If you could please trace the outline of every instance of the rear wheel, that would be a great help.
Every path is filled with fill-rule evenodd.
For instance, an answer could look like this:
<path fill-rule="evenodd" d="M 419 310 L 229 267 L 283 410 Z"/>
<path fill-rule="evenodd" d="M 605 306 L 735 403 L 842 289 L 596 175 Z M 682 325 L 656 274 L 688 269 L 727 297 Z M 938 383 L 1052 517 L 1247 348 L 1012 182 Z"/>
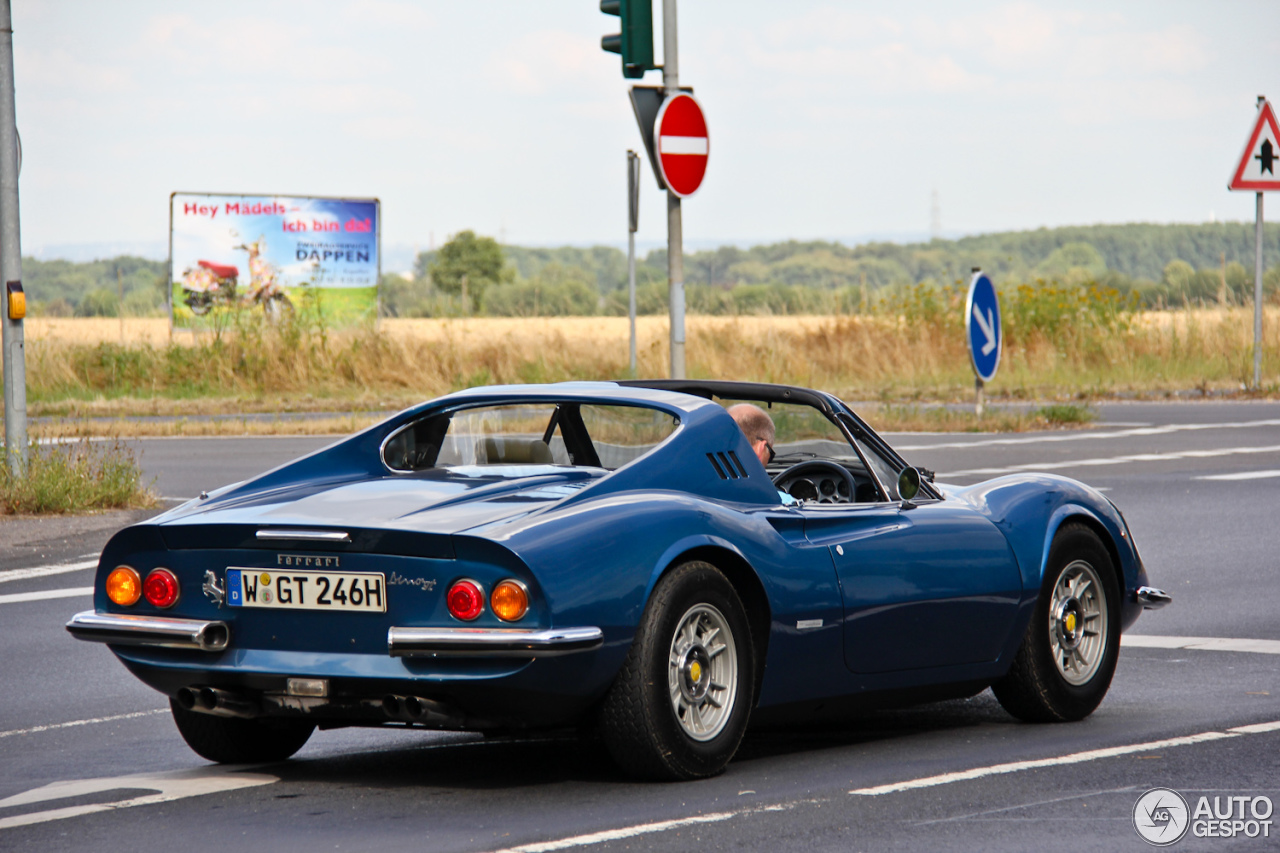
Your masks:
<path fill-rule="evenodd" d="M 285 719 L 243 719 L 217 716 L 185 709 L 171 698 L 170 703 L 174 720 L 180 733 L 191 749 L 201 756 L 213 762 L 231 764 L 267 763 L 282 761 L 292 756 L 307 742 L 315 727 L 312 723 Z"/>
<path fill-rule="evenodd" d="M 287 295 L 280 293 L 269 296 L 263 304 L 264 312 L 269 323 L 276 324 L 293 317 L 294 307 Z"/>
<path fill-rule="evenodd" d="M 1094 711 L 1107 692 L 1116 667 L 1119 645 L 1119 588 L 1110 556 L 1095 532 L 1080 524 L 1067 524 L 1059 532 L 1051 546 L 1044 583 L 1032 620 L 1010 672 L 992 687 L 997 698 L 1010 714 L 1033 723 L 1081 720 Z"/>
<path fill-rule="evenodd" d="M 659 582 L 647 607 L 627 659 L 603 704 L 600 723 L 604 739 L 614 760 L 628 773 L 646 778 L 689 779 L 706 777 L 720 773 L 738 750 L 754 700 L 754 651 L 744 609 L 735 590 L 724 575 L 709 563 L 694 561 L 675 568 Z"/>

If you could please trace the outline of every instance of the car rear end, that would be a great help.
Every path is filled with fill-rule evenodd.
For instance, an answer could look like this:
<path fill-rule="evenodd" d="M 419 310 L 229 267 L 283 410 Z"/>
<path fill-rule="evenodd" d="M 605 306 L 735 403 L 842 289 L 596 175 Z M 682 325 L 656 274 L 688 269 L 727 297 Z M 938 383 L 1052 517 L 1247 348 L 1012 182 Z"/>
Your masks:
<path fill-rule="evenodd" d="M 597 626 L 557 626 L 538 580 L 511 550 L 479 537 L 402 530 L 186 523 L 138 525 L 120 532 L 104 550 L 95 582 L 95 609 L 75 616 L 66 627 L 77 639 L 104 642 L 135 675 L 189 711 L 239 718 L 306 717 L 322 726 L 414 724 L 439 728 L 472 729 L 555 725 L 573 721 L 591 702 L 592 651 L 603 643 Z"/>

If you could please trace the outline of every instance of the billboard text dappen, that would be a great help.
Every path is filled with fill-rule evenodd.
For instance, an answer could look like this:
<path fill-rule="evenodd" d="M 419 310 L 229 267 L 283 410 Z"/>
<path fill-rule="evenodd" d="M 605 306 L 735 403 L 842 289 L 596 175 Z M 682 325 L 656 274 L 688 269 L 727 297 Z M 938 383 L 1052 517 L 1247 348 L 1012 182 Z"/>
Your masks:
<path fill-rule="evenodd" d="M 326 324 L 343 325 L 372 320 L 376 314 L 379 271 L 379 200 L 199 193 L 174 193 L 171 197 L 171 313 L 174 327 L 200 329 L 233 311 L 261 311 L 273 323 L 305 309 L 322 312 Z"/>

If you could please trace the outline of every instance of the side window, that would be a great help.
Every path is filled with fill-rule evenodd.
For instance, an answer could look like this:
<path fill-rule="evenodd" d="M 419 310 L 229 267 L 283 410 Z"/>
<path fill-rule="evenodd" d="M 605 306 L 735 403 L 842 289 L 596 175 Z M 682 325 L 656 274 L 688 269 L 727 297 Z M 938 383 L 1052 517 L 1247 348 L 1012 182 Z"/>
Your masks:
<path fill-rule="evenodd" d="M 404 426 L 387 440 L 382 451 L 385 464 L 394 471 L 406 473 L 436 468 L 484 466 L 505 467 L 524 465 L 569 465 L 616 469 L 648 453 L 668 438 L 679 424 L 671 415 L 659 410 L 636 406 L 583 404 L 567 402 L 482 406 L 428 416 Z"/>
<path fill-rule="evenodd" d="M 520 465 L 573 464 L 557 424 L 554 406 L 545 404 L 480 407 L 426 417 L 404 427 L 388 439 L 383 449 L 383 460 L 390 469 L 400 472 L 411 472 L 443 467 L 488 465 L 501 466 Z"/>
<path fill-rule="evenodd" d="M 621 467 L 653 450 L 673 433 L 678 424 L 671 415 L 659 410 L 632 406 L 582 404 L 579 409 L 582 423 L 588 434 L 601 466 L 611 470 Z"/>

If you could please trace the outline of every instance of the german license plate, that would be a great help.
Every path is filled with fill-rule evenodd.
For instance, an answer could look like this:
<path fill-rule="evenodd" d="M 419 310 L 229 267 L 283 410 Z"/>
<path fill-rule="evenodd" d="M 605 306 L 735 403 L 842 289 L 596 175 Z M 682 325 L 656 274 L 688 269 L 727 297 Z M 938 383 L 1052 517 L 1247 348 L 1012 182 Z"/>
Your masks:
<path fill-rule="evenodd" d="M 250 607 L 297 610 L 301 609 L 335 611 L 386 612 L 386 591 L 385 576 L 381 573 L 293 571 L 283 572 L 231 567 L 226 570 L 227 605 L 234 607 Z"/>

